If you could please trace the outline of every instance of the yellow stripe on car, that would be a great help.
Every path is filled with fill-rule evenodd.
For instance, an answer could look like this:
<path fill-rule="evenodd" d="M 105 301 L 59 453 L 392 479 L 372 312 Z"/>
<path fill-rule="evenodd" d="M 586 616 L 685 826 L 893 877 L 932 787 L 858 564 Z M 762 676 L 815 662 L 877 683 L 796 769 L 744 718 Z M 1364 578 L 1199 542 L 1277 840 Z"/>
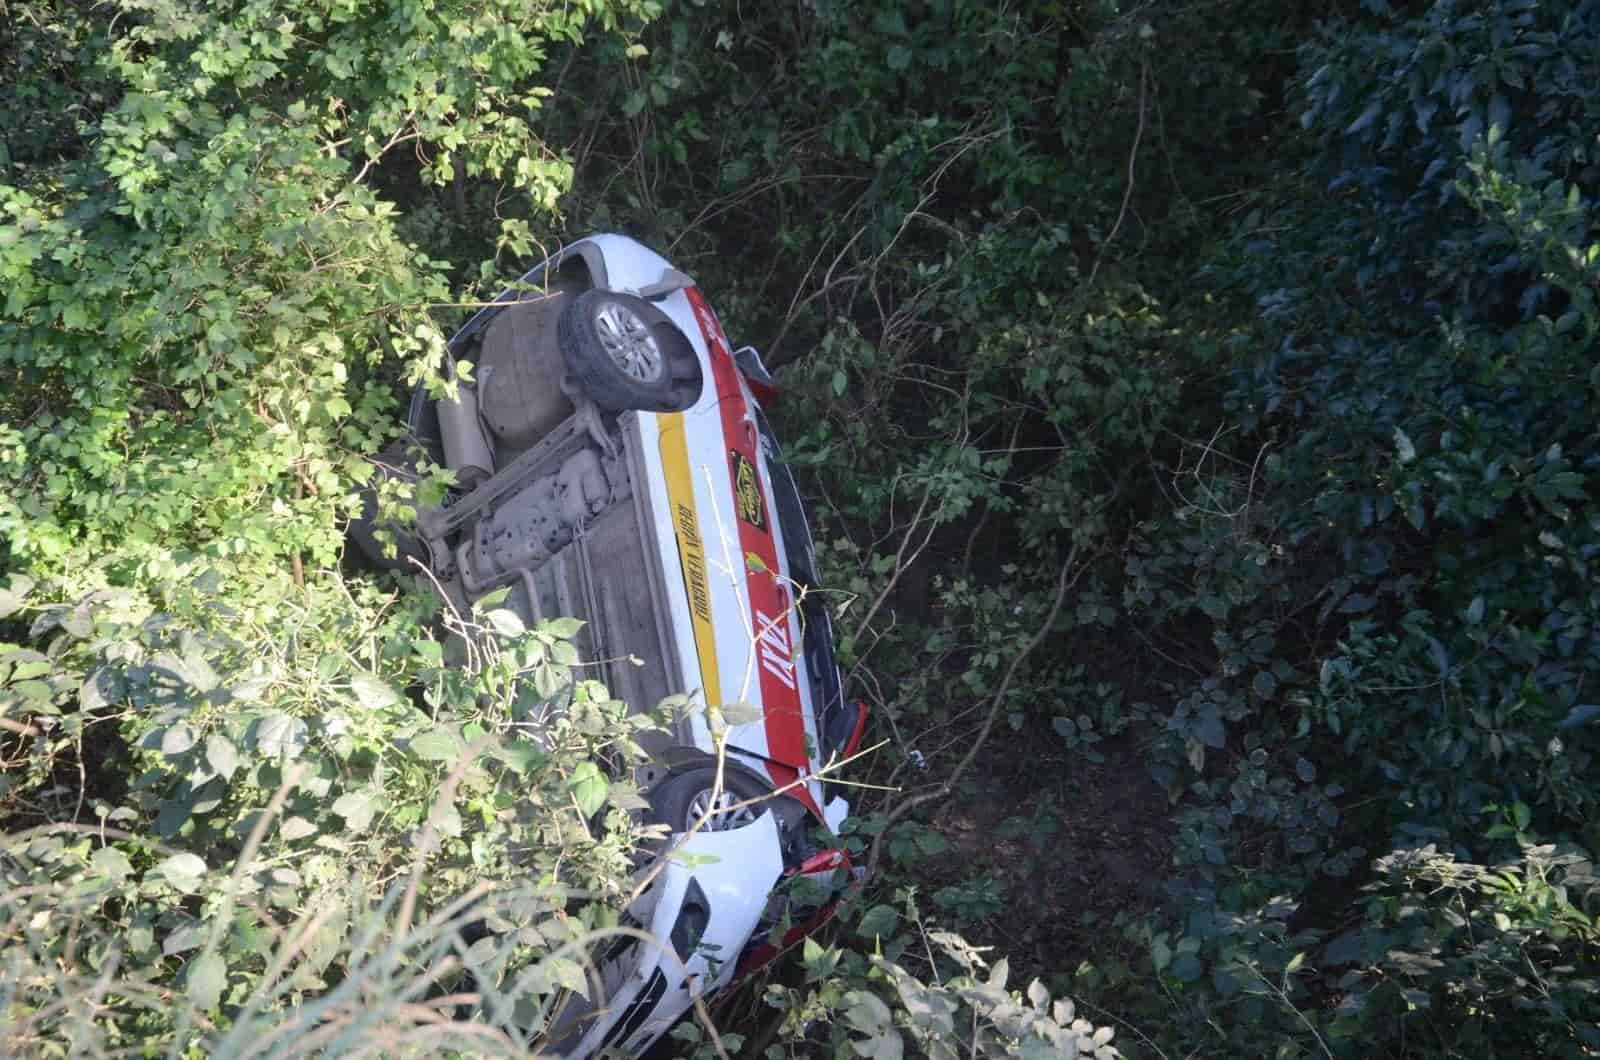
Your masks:
<path fill-rule="evenodd" d="M 658 414 L 661 457 L 673 524 L 684 577 L 701 676 L 701 687 L 707 705 L 721 705 L 722 699 L 704 544 L 699 531 L 683 413 Z"/>

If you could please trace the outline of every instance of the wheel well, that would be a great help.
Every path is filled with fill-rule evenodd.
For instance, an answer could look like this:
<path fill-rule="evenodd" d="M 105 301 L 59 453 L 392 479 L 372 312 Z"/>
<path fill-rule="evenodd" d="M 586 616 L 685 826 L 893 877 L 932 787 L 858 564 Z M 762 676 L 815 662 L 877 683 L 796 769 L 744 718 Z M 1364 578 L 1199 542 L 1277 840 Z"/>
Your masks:
<path fill-rule="evenodd" d="M 655 779 L 657 783 L 670 777 L 701 768 L 717 768 L 717 757 L 698 748 L 682 745 L 673 745 L 657 755 L 656 765 L 661 768 L 661 775 Z M 768 790 L 772 790 L 772 781 L 754 767 L 736 758 L 737 751 L 731 751 L 724 757 L 724 770 L 737 772 Z"/>
<path fill-rule="evenodd" d="M 717 757 L 698 748 L 675 744 L 658 754 L 654 763 L 660 770 L 659 775 L 650 779 L 650 787 L 672 778 L 697 769 L 716 769 Z M 777 816 L 781 831 L 785 837 L 786 859 L 793 838 L 803 834 L 805 823 L 813 818 L 810 811 L 798 800 L 788 795 L 776 795 L 770 801 L 771 807 Z M 768 792 L 774 792 L 771 780 L 752 766 L 735 758 L 736 751 L 731 750 L 723 759 L 723 771 L 736 773 Z"/>
<path fill-rule="evenodd" d="M 551 286 L 563 288 L 572 287 L 576 292 L 590 289 L 597 286 L 592 270 L 581 254 L 575 253 L 567 256 L 558 266 L 554 274 L 549 279 Z"/>

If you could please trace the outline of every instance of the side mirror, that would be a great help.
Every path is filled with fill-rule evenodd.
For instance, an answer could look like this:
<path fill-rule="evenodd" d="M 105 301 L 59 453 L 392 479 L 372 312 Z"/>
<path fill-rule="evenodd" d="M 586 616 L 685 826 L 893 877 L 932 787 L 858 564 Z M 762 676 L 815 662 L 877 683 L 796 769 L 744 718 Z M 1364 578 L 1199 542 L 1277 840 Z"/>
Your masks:
<path fill-rule="evenodd" d="M 660 279 L 637 290 L 638 296 L 651 301 L 658 301 L 677 291 L 694 286 L 694 282 L 689 276 L 674 268 L 669 267 L 663 273 Z"/>

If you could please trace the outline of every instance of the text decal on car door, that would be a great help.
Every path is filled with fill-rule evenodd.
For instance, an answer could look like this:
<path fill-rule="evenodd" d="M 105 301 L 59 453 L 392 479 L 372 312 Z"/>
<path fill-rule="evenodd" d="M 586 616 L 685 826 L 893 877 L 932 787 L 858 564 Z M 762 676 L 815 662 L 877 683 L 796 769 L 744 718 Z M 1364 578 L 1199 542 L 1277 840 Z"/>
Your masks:
<path fill-rule="evenodd" d="M 789 689 L 796 689 L 794 655 L 785 618 L 773 618 L 758 608 L 754 611 L 757 622 L 757 638 L 762 668 L 775 677 Z"/>
<path fill-rule="evenodd" d="M 674 413 L 660 415 L 660 445 L 664 474 L 673 511 L 673 524 L 683 571 L 701 676 L 701 688 L 707 704 L 721 704 L 720 675 L 711 610 L 704 545 L 698 528 L 683 415 Z"/>

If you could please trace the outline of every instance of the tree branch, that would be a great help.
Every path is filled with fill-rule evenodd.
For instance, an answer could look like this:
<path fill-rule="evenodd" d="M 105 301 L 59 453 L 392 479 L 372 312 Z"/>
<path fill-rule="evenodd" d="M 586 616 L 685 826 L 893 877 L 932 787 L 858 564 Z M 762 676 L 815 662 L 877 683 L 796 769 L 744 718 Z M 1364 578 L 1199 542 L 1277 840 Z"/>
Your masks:
<path fill-rule="evenodd" d="M 884 840 L 893 825 L 916 807 L 933 800 L 947 797 L 983 748 L 992 730 L 1010 687 L 1022 663 L 1042 642 L 1053 626 L 1068 589 L 1074 585 L 1084 568 L 1074 566 L 1081 547 L 1075 542 L 1060 570 L 1051 606 L 1044 620 L 1022 648 L 1012 659 L 991 701 L 989 711 L 981 730 L 966 754 L 938 788 L 908 798 L 891 811 L 873 844 L 867 865 L 867 874 L 869 878 L 875 873 Z"/>

